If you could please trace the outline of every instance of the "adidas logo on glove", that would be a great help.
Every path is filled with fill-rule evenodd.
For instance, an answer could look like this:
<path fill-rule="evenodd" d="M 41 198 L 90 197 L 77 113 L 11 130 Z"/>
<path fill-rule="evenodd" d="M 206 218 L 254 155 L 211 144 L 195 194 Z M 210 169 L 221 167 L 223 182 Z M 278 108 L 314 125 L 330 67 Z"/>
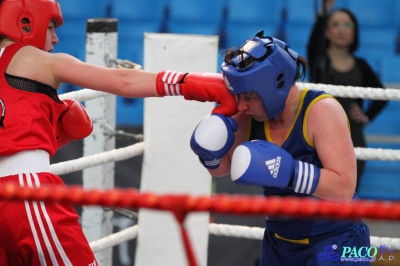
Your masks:
<path fill-rule="evenodd" d="M 269 160 L 265 161 L 265 163 L 267 166 L 270 172 L 273 177 L 273 178 L 277 178 L 280 166 L 281 161 L 281 157 L 279 156 L 274 159 Z"/>

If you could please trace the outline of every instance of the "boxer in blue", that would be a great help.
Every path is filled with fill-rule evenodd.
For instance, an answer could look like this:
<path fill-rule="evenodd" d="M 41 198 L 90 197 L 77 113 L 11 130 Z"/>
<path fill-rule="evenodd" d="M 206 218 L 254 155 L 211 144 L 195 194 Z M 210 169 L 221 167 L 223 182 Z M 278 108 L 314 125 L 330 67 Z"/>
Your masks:
<path fill-rule="evenodd" d="M 211 115 L 202 120 L 196 128 L 191 139 L 191 148 L 199 157 L 201 162 L 214 178 L 229 175 L 235 183 L 241 185 L 254 185 L 263 187 L 265 196 L 274 195 L 282 196 L 311 197 L 332 201 L 347 201 L 358 200 L 355 192 L 356 180 L 356 159 L 346 115 L 340 104 L 330 95 L 322 91 L 302 89 L 296 85 L 295 81 L 306 76 L 307 61 L 283 42 L 271 37 L 265 37 L 261 30 L 252 38 L 247 40 L 237 49 L 231 49 L 225 53 L 222 71 L 228 90 L 237 97 L 239 113 L 232 117 L 227 117 L 220 115 Z M 357 265 L 368 265 L 375 259 L 370 247 L 368 227 L 360 220 L 352 221 L 336 221 L 307 218 L 303 219 L 291 219 L 279 217 L 267 217 L 260 266 L 271 265 L 353 265 L 357 260 Z"/>

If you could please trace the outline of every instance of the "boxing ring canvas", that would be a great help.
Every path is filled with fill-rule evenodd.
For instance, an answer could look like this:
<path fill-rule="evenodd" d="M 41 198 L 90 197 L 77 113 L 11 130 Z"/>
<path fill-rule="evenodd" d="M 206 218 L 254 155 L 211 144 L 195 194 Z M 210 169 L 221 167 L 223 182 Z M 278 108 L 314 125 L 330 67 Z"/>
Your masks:
<path fill-rule="evenodd" d="M 187 101 L 179 97 L 147 98 L 144 102 L 144 135 L 145 149 L 143 163 L 141 185 L 141 192 L 152 192 L 166 194 L 210 195 L 211 189 L 211 177 L 204 167 L 200 164 L 197 157 L 190 149 L 190 138 L 194 129 L 201 119 L 210 114 L 216 103 Z M 218 42 L 218 36 L 213 36 L 145 33 L 144 42 L 144 70 L 153 71 L 160 71 L 166 69 L 172 69 L 178 71 L 201 72 L 217 72 Z M 179 266 L 188 265 L 178 225 L 172 213 L 143 209 L 139 210 L 139 229 L 135 262 L 137 266 L 146 265 L 170 265 Z M 185 223 L 199 265 L 207 265 L 207 260 L 209 213 L 194 213 L 187 216 Z"/>

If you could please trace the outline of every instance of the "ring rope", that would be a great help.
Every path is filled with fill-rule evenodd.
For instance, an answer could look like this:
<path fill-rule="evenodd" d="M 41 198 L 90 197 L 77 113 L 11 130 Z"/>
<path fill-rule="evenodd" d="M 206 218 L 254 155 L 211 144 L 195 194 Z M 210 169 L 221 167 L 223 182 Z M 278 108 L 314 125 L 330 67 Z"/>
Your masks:
<path fill-rule="evenodd" d="M 112 95 L 114 95 L 106 92 L 103 92 L 97 91 L 90 89 L 80 89 L 82 90 L 78 90 L 61 94 L 59 96 L 60 100 L 69 99 L 73 99 L 77 101 L 82 102 L 92 100 L 94 99 Z"/>
<path fill-rule="evenodd" d="M 332 85 L 317 83 L 302 83 L 298 82 L 300 83 L 295 83 L 301 88 L 307 88 L 311 89 L 322 90 L 332 95 L 332 96 L 348 98 L 359 98 L 377 100 L 400 100 L 400 89 L 389 88 L 383 89 L 381 88 L 363 87 L 348 86 Z"/>
<path fill-rule="evenodd" d="M 124 147 L 88 156 L 83 157 L 76 159 L 53 164 L 50 167 L 51 172 L 57 175 L 61 175 L 82 170 L 88 168 L 105 164 L 110 162 L 117 161 L 125 160 L 143 154 L 144 150 L 144 142 L 140 142 L 135 144 Z"/>
<path fill-rule="evenodd" d="M 95 253 L 100 252 L 107 249 L 120 244 L 136 238 L 138 234 L 138 225 L 134 225 L 118 232 L 110 235 L 108 236 L 95 241 L 90 242 L 89 244 L 94 254 Z"/>
<path fill-rule="evenodd" d="M 57 175 L 61 175 L 83 170 L 87 168 L 98 166 L 107 163 L 115 161 L 119 161 L 129 159 L 136 156 L 142 155 L 144 152 L 144 142 L 140 142 L 123 148 L 114 149 L 110 151 L 100 153 L 93 155 L 87 156 L 72 160 L 56 163 L 51 165 L 51 172 Z M 357 159 L 366 160 L 375 160 L 396 161 L 400 160 L 400 150 L 383 149 L 363 148 L 355 148 Z"/>
<path fill-rule="evenodd" d="M 316 89 L 323 90 L 333 96 L 339 97 L 356 98 L 361 98 L 375 100 L 400 100 L 400 89 L 388 88 L 384 89 L 380 88 L 358 87 L 321 84 L 298 82 L 297 85 L 302 88 Z M 81 102 L 98 98 L 110 95 L 114 95 L 109 93 L 97 91 L 85 88 L 81 90 L 60 94 L 60 99 L 74 99 Z"/>
<path fill-rule="evenodd" d="M 393 161 L 400 161 L 400 150 L 391 149 L 373 148 L 366 148 L 356 147 L 355 150 L 356 155 L 357 159 L 364 160 L 374 160 Z"/>
<path fill-rule="evenodd" d="M 262 215 L 285 216 L 297 218 L 304 218 L 308 217 L 338 219 L 359 219 L 364 218 L 386 220 L 400 220 L 400 202 L 369 200 L 360 200 L 349 202 L 338 202 L 326 201 L 313 198 L 280 197 L 274 196 L 248 196 L 244 195 L 236 196 L 222 194 L 211 196 L 198 196 L 171 194 L 157 195 L 153 193 L 141 193 L 136 189 L 111 189 L 103 190 L 97 189 L 85 190 L 80 186 L 45 186 L 38 188 L 21 187 L 12 183 L 8 183 L 0 186 L 0 200 L 26 200 L 52 202 L 61 202 L 73 205 L 90 205 L 127 208 L 135 209 L 142 208 L 171 211 L 175 214 L 186 214 L 190 212 L 199 212 L 206 211 L 225 214 L 242 215 Z"/>
<path fill-rule="evenodd" d="M 212 235 L 233 237 L 250 239 L 257 240 L 262 240 L 264 233 L 265 228 L 234 225 L 222 224 L 210 223 L 209 226 L 209 233 Z M 90 247 L 94 253 L 100 252 L 113 247 L 120 244 L 137 238 L 139 227 L 137 224 L 132 226 L 118 232 L 90 243 Z M 375 246 L 379 247 L 385 245 L 389 248 L 393 249 L 400 250 L 400 238 L 379 237 L 375 236 L 370 236 L 370 242 L 371 246 Z"/>
<path fill-rule="evenodd" d="M 197 266 L 195 256 L 186 230 L 184 226 L 184 220 L 189 212 L 202 212 L 206 211 L 226 214 L 243 215 L 268 215 L 300 218 L 311 217 L 315 218 L 346 219 L 368 218 L 373 219 L 400 220 L 400 202 L 376 201 L 334 202 L 320 200 L 313 198 L 278 197 L 274 196 L 267 197 L 253 196 L 240 196 L 218 195 L 209 197 L 203 196 L 194 197 L 187 195 L 157 195 L 150 193 L 140 194 L 138 190 L 130 189 L 98 190 L 100 189 L 85 190 L 80 186 L 67 187 L 60 185 L 53 186 L 47 185 L 40 188 L 21 187 L 11 183 L 7 183 L 0 186 L 0 200 L 10 201 L 15 200 L 25 200 L 49 202 L 58 202 L 73 205 L 83 205 L 110 206 L 135 209 L 144 208 L 169 211 L 174 214 L 179 226 L 183 243 L 190 266 Z"/>
<path fill-rule="evenodd" d="M 221 236 L 228 236 L 242 238 L 259 240 L 263 239 L 264 232 L 264 228 L 256 227 L 252 227 L 235 225 L 217 224 L 209 224 L 209 230 L 210 234 Z M 400 250 L 400 238 L 379 237 L 375 236 L 370 236 L 370 242 L 371 246 L 375 246 L 379 247 L 385 245 L 391 248 L 395 249 Z"/>

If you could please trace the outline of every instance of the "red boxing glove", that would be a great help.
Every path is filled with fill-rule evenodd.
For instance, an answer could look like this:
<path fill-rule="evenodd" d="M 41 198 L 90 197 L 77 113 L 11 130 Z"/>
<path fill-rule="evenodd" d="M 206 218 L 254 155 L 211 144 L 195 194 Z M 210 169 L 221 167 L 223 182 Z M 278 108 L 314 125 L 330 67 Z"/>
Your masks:
<path fill-rule="evenodd" d="M 197 72 L 187 73 L 165 70 L 157 74 L 156 82 L 156 86 L 159 96 L 176 96 L 183 95 L 186 100 L 194 100 L 202 102 L 208 101 L 211 102 L 215 102 L 220 105 L 213 109 L 212 114 L 221 114 L 225 116 L 231 116 L 237 113 L 237 103 L 234 95 L 229 92 L 225 84 L 222 74 L 214 73 L 201 73 Z"/>
<path fill-rule="evenodd" d="M 81 103 L 75 100 L 67 99 L 63 101 L 67 106 L 67 110 L 63 113 L 62 113 L 57 122 L 55 132 L 58 145 L 58 149 L 62 147 L 73 141 L 77 140 L 82 139 L 90 135 L 93 129 L 93 125 L 90 118 L 85 109 Z"/>

